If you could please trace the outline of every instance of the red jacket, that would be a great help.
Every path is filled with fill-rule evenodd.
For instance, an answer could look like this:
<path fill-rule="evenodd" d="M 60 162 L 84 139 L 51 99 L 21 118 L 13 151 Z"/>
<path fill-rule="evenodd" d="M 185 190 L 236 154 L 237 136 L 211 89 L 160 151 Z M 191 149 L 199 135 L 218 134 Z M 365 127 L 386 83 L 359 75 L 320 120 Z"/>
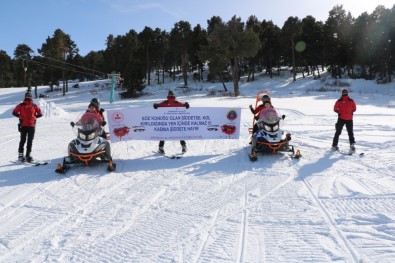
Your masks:
<path fill-rule="evenodd" d="M 188 102 L 184 103 L 177 101 L 175 97 L 169 97 L 168 95 L 167 100 L 166 100 L 159 103 L 155 103 L 154 106 L 154 108 L 161 107 L 184 107 L 189 108 L 189 104 L 187 103 Z"/>
<path fill-rule="evenodd" d="M 345 120 L 352 120 L 353 118 L 353 114 L 356 110 L 356 105 L 354 101 L 348 96 L 342 96 L 341 98 L 337 100 L 334 106 L 334 110 L 337 114 L 338 113 L 340 119 Z"/>
<path fill-rule="evenodd" d="M 95 109 L 96 110 L 92 111 L 86 110 L 85 114 L 84 115 L 80 118 L 83 119 L 81 118 L 85 116 L 90 116 L 88 115 L 90 114 L 86 115 L 87 112 L 88 113 L 93 114 L 98 117 L 96 118 L 101 121 L 100 122 L 104 121 L 104 118 L 101 112 Z"/>
<path fill-rule="evenodd" d="M 251 109 L 251 112 L 255 115 L 259 113 L 260 113 L 261 110 L 265 108 L 264 105 L 265 104 L 262 104 L 258 105 L 255 109 Z M 270 103 L 271 107 L 270 105 L 270 108 L 273 108 L 272 104 Z"/>
<path fill-rule="evenodd" d="M 42 117 L 41 109 L 40 109 L 38 105 L 34 104 L 31 100 L 27 100 L 25 99 L 22 103 L 18 104 L 12 113 L 15 116 L 19 118 L 22 127 L 35 127 L 36 121 L 36 119 Z"/>

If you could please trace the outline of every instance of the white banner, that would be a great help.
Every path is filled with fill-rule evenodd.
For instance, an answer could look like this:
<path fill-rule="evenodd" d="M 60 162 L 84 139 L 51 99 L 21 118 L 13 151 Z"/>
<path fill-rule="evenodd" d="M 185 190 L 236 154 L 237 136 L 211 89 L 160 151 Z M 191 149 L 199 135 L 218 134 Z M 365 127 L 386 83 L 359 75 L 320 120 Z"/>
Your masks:
<path fill-rule="evenodd" d="M 241 108 L 194 107 L 189 109 L 178 107 L 162 107 L 157 109 L 151 108 L 132 108 L 113 110 L 107 110 L 107 118 L 111 141 L 138 140 L 191 140 L 214 139 L 239 139 L 240 129 Z"/>

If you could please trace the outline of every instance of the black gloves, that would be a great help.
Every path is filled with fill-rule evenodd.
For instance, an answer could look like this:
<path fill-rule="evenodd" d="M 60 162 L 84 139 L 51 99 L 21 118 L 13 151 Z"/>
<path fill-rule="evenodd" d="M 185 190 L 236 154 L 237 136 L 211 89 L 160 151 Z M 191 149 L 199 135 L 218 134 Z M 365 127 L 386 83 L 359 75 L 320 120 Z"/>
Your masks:
<path fill-rule="evenodd" d="M 286 116 L 284 115 L 282 115 L 282 119 L 284 120 Z"/>
<path fill-rule="evenodd" d="M 254 119 L 258 121 L 259 120 L 259 116 L 254 116 Z"/>
<path fill-rule="evenodd" d="M 253 105 L 249 105 L 249 108 L 254 115 L 254 110 L 252 106 Z"/>
<path fill-rule="evenodd" d="M 74 121 L 70 122 L 71 127 L 73 127 L 74 129 L 75 123 L 73 122 Z"/>
<path fill-rule="evenodd" d="M 157 109 L 158 108 L 158 104 L 156 103 L 153 104 L 154 109 Z"/>
<path fill-rule="evenodd" d="M 100 111 L 101 115 L 105 110 L 101 108 Z"/>
<path fill-rule="evenodd" d="M 13 114 L 15 117 L 19 117 L 21 115 L 17 113 L 13 113 Z"/>
<path fill-rule="evenodd" d="M 184 104 L 187 110 L 190 106 L 189 104 L 190 103 L 186 102 Z"/>
<path fill-rule="evenodd" d="M 105 126 L 106 125 L 106 121 L 102 121 L 101 124 L 101 126 Z"/>

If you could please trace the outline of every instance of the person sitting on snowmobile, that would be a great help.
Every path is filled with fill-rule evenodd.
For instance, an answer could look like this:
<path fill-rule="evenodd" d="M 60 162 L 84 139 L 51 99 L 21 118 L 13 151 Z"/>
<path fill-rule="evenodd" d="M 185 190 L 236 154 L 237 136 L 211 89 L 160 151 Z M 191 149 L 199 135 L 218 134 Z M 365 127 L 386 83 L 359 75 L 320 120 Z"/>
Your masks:
<path fill-rule="evenodd" d="M 254 122 L 253 130 L 251 139 L 250 144 L 252 144 L 254 149 L 256 143 L 256 134 L 258 131 L 258 122 Z M 262 110 L 269 108 L 273 108 L 273 107 L 269 101 L 265 101 L 265 102 L 257 107 L 257 109 L 261 106 L 263 106 L 259 111 L 255 117 L 254 117 L 256 121 L 260 120 L 259 119 L 259 115 Z M 250 104 L 250 108 L 253 113 L 252 107 Z M 254 142 L 255 140 L 255 144 Z"/>
<path fill-rule="evenodd" d="M 101 115 L 96 109 L 95 105 L 92 103 L 90 103 L 85 113 L 77 123 L 71 122 L 70 121 L 70 125 L 73 127 L 76 125 L 80 125 L 84 119 L 88 116 L 93 114 L 93 115 L 97 116 L 97 119 L 101 121 L 100 122 L 101 127 L 105 126 L 106 124 Z M 100 134 L 99 136 L 105 139 L 106 139 L 104 130 L 102 129 Z"/>
<path fill-rule="evenodd" d="M 94 99 L 91 99 L 90 103 L 94 105 L 95 106 L 95 110 L 96 110 L 99 115 L 100 113 L 100 115 L 102 119 L 104 124 L 103 123 L 103 127 L 107 124 L 106 123 L 104 115 L 104 111 L 105 111 L 104 109 L 100 107 L 100 100 L 96 98 L 92 98 Z M 103 131 L 103 132 L 101 136 L 102 137 L 106 139 L 107 139 L 107 137 L 106 133 L 103 128 Z"/>
<path fill-rule="evenodd" d="M 105 121 L 104 114 L 103 114 L 105 110 L 102 108 L 100 108 L 100 100 L 96 98 L 92 98 L 94 99 L 91 99 L 90 103 L 94 105 L 96 110 L 101 116 L 103 120 L 104 121 Z"/>
<path fill-rule="evenodd" d="M 255 108 L 257 109 L 254 109 L 252 105 L 249 105 L 249 107 L 251 111 L 255 116 L 255 119 L 258 120 L 259 118 L 259 114 L 263 108 L 274 108 L 272 104 L 271 105 L 271 100 L 269 96 L 266 94 L 264 95 L 263 95 L 261 99 L 262 103 Z M 252 134 L 254 134 L 258 131 L 258 127 L 256 122 L 253 127 L 253 131 Z"/>

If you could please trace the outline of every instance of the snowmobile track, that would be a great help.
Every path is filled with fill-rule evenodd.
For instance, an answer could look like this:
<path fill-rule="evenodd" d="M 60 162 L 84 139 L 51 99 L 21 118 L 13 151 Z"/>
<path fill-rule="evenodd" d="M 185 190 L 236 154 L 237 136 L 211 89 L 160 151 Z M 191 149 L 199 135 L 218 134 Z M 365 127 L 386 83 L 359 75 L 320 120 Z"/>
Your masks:
<path fill-rule="evenodd" d="M 328 225 L 331 229 L 334 234 L 335 232 L 338 238 L 339 244 L 342 244 L 342 247 L 348 252 L 349 256 L 349 260 L 353 262 L 360 262 L 361 259 L 358 256 L 358 254 L 353 246 L 347 239 L 344 235 L 341 229 L 337 228 L 335 223 L 333 219 L 331 217 L 329 212 L 325 207 L 325 206 L 321 201 L 318 196 L 314 193 L 313 188 L 310 184 L 306 178 L 303 178 L 303 182 L 304 184 L 307 188 L 313 198 L 321 211 Z"/>

